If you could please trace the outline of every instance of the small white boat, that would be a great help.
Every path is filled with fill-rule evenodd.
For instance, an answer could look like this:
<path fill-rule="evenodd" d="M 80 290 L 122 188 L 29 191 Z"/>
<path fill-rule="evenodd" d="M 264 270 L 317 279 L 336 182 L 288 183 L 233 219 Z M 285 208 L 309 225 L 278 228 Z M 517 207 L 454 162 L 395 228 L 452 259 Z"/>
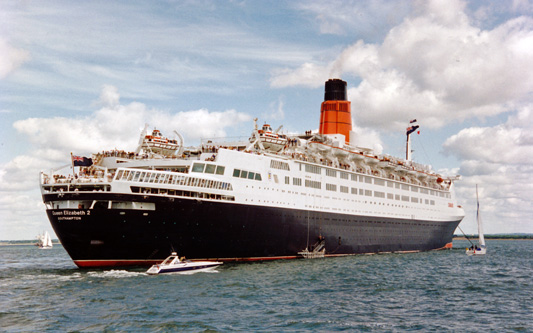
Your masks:
<path fill-rule="evenodd" d="M 298 252 L 298 256 L 299 255 L 306 259 L 324 258 L 325 256 L 325 241 L 324 237 L 320 236 L 318 240 L 311 248 L 307 247 L 302 251 Z"/>
<path fill-rule="evenodd" d="M 174 252 L 160 264 L 154 265 L 148 269 L 146 273 L 152 275 L 168 273 L 190 273 L 202 271 L 212 271 L 217 267 L 223 264 L 222 262 L 212 261 L 194 261 L 185 260 L 185 258 L 179 258 L 176 252 Z"/>
<path fill-rule="evenodd" d="M 477 213 L 478 233 L 479 237 L 478 244 L 473 245 L 469 248 L 466 249 L 466 254 L 469 255 L 485 255 L 486 253 L 486 248 L 483 231 L 481 217 L 479 213 L 479 202 L 477 185 L 476 184 L 476 189 L 477 209 Z"/>
<path fill-rule="evenodd" d="M 325 256 L 325 249 L 323 249 L 319 251 L 309 251 L 307 248 L 302 251 L 298 252 L 298 255 L 302 256 L 303 258 L 307 259 L 324 258 Z"/>
<path fill-rule="evenodd" d="M 43 249 L 49 249 L 53 247 L 53 244 L 50 236 L 48 232 L 46 231 L 41 235 L 37 236 L 38 241 L 36 245 L 40 248 Z"/>

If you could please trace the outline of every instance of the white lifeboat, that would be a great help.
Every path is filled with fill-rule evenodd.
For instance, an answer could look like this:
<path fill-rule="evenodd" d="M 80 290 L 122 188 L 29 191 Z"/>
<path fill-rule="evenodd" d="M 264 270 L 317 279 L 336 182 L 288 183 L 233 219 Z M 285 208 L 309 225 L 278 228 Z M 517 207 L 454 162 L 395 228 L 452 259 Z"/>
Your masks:
<path fill-rule="evenodd" d="M 350 157 L 353 161 L 357 162 L 358 161 L 363 161 L 365 158 L 363 154 L 358 152 L 355 152 L 351 154 Z"/>
<path fill-rule="evenodd" d="M 326 153 L 330 151 L 333 148 L 329 146 L 320 142 L 313 141 L 308 143 L 309 147 L 321 153 Z"/>
<path fill-rule="evenodd" d="M 347 157 L 350 153 L 350 152 L 344 149 L 340 148 L 334 148 L 333 150 L 333 154 L 338 157 L 343 158 Z"/>
<path fill-rule="evenodd" d="M 265 149 L 271 151 L 278 152 L 282 150 L 288 143 L 288 138 L 284 135 L 276 133 L 278 132 L 273 132 L 271 126 L 265 123 L 261 129 L 257 131 L 259 136 L 259 140 Z"/>
<path fill-rule="evenodd" d="M 426 173 L 422 172 L 418 172 L 417 176 L 420 180 L 424 180 L 429 176 Z"/>
<path fill-rule="evenodd" d="M 387 160 L 383 160 L 378 163 L 378 166 L 384 169 L 392 170 L 396 168 L 396 164 L 395 166 L 391 161 Z"/>
<path fill-rule="evenodd" d="M 365 158 L 365 162 L 369 165 L 375 166 L 376 165 L 380 162 L 379 161 L 377 158 L 368 156 Z"/>
<path fill-rule="evenodd" d="M 151 134 L 146 134 L 141 140 L 139 147 L 137 151 L 144 150 L 145 152 L 149 152 L 165 156 L 169 156 L 175 153 L 180 147 L 180 145 L 177 140 L 167 138 L 162 135 L 160 131 L 154 128 Z"/>

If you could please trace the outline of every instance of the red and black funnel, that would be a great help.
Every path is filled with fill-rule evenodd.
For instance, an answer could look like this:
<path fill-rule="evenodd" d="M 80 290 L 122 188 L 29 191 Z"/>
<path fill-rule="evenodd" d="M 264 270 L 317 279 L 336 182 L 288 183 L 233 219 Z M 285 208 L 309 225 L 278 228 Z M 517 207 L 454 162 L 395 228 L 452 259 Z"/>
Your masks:
<path fill-rule="evenodd" d="M 351 112 L 351 102 L 347 100 L 346 82 L 339 79 L 330 79 L 325 84 L 325 90 L 324 101 L 321 106 L 321 111 L 319 133 L 322 134 L 340 134 L 344 135 L 347 142 L 349 141 L 349 134 L 352 129 Z"/>

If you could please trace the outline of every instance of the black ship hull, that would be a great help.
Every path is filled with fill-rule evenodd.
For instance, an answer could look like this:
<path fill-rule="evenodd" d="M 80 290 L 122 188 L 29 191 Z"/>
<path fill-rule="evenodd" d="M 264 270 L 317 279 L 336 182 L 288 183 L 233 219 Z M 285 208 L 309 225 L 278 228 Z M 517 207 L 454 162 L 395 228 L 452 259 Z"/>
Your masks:
<path fill-rule="evenodd" d="M 110 208 L 106 205 L 65 209 L 53 208 L 46 211 L 56 234 L 70 256 L 79 267 L 103 267 L 137 265 L 150 265 L 163 260 L 173 251 L 190 259 L 208 259 L 224 261 L 266 260 L 298 257 L 297 253 L 312 244 L 321 236 L 325 238 L 326 256 L 389 252 L 425 251 L 450 247 L 454 231 L 461 220 L 443 222 L 360 216 L 255 205 L 246 205 L 228 202 L 166 197 L 105 193 L 81 193 L 46 194 L 42 197 L 46 203 L 69 200 L 75 201 L 120 202 L 142 202 L 155 204 L 154 210 Z"/>

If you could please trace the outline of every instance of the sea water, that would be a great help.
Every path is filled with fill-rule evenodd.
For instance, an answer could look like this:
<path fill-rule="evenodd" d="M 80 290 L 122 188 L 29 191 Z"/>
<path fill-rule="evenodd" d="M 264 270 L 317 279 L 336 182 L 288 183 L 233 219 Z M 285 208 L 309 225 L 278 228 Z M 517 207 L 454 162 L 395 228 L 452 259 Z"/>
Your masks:
<path fill-rule="evenodd" d="M 75 266 L 63 248 L 57 245 L 53 249 L 42 250 L 32 246 L 0 246 L 0 331 L 14 332 L 23 331 L 296 331 L 454 331 L 469 332 L 492 331 L 533 331 L 533 240 L 487 240 L 488 252 L 486 256 L 472 257 L 465 255 L 466 241 L 455 241 L 453 250 L 405 254 L 362 255 L 332 258 L 288 260 L 267 262 L 225 264 L 212 273 L 148 276 L 145 268 L 126 269 L 80 270 Z"/>

